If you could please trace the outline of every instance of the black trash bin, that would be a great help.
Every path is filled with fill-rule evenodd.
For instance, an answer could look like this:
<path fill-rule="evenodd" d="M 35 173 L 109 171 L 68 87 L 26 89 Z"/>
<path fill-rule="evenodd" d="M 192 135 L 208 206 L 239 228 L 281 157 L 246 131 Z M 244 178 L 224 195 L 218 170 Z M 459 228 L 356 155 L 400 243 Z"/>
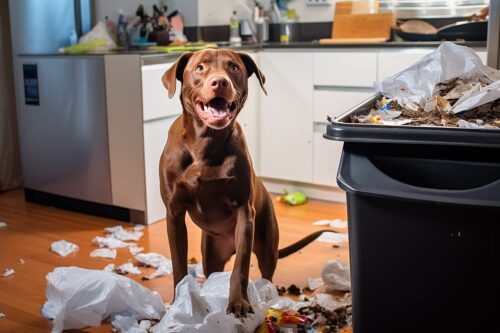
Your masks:
<path fill-rule="evenodd" d="M 328 126 L 325 138 L 345 142 L 337 178 L 338 185 L 347 192 L 353 308 L 354 333 L 393 332 L 500 332 L 500 169 L 500 130 L 411 127 L 355 124 L 346 123 L 351 114 L 372 105 L 379 96 L 374 97 L 345 114 Z"/>

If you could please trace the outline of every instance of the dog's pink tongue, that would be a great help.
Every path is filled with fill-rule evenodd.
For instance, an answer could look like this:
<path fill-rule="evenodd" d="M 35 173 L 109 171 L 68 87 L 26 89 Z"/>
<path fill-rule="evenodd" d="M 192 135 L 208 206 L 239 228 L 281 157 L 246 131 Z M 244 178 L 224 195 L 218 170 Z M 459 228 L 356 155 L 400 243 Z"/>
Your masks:
<path fill-rule="evenodd" d="M 227 103 L 224 99 L 220 98 L 215 98 L 209 102 L 208 105 L 208 110 L 213 114 L 220 117 L 224 115 L 228 110 L 227 107 Z"/>

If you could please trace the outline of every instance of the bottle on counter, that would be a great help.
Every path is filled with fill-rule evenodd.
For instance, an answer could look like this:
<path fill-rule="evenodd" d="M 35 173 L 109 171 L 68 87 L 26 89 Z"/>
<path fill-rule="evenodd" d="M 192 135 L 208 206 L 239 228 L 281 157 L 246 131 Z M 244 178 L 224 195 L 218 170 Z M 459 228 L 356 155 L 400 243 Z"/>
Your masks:
<path fill-rule="evenodd" d="M 233 11 L 233 14 L 230 19 L 230 38 L 229 42 L 233 45 L 237 45 L 241 44 L 241 38 L 239 34 L 239 22 L 236 11 Z"/>

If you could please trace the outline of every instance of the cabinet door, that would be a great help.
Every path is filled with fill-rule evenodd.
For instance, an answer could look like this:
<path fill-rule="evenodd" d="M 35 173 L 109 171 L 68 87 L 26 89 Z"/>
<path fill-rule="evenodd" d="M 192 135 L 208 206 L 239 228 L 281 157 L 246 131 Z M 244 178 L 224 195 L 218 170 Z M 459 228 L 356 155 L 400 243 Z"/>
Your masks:
<path fill-rule="evenodd" d="M 259 55 L 262 70 L 267 79 L 266 82 L 267 96 L 261 94 L 260 103 L 260 130 L 261 134 L 260 149 L 261 155 L 260 172 L 263 177 L 282 179 L 304 182 L 312 182 L 312 145 L 313 123 L 312 119 L 313 83 L 313 54 L 298 52 L 263 52 Z"/>
<path fill-rule="evenodd" d="M 313 144 L 314 148 L 313 159 L 313 183 L 318 185 L 331 186 L 337 186 L 336 179 L 338 167 L 340 162 L 340 158 L 342 153 L 343 143 L 338 141 L 328 140 L 323 137 L 323 132 L 315 132 Z"/>
<path fill-rule="evenodd" d="M 163 86 L 161 79 L 166 70 L 168 70 L 174 63 L 165 63 L 163 64 L 149 65 L 141 67 L 142 75 L 142 89 L 143 117 L 144 121 L 175 115 L 178 115 L 182 113 L 182 108 L 180 100 L 180 93 L 181 85 L 179 81 L 177 81 L 177 86 L 175 95 L 169 100 L 167 89 Z"/>
<path fill-rule="evenodd" d="M 146 195 L 147 223 L 151 223 L 166 218 L 166 210 L 160 194 L 159 171 L 159 161 L 168 136 L 168 132 L 172 124 L 177 117 L 175 116 L 158 119 L 144 123 L 144 146 Z"/>
<path fill-rule="evenodd" d="M 432 52 L 435 49 L 410 49 L 412 50 L 407 50 L 380 52 L 378 59 L 378 80 L 382 80 L 388 77 L 398 73 L 404 70 L 423 58 L 426 55 Z"/>
<path fill-rule="evenodd" d="M 243 129 L 248 148 L 251 156 L 255 172 L 258 176 L 260 174 L 259 141 L 259 108 L 260 110 L 259 99 L 261 88 L 255 75 L 253 75 L 249 78 L 248 85 L 248 93 L 247 100 L 243 109 L 239 114 L 237 119 Z M 256 63 L 258 65 L 259 65 L 257 53 L 249 53 Z"/>
<path fill-rule="evenodd" d="M 322 86 L 364 87 L 372 87 L 373 83 L 376 79 L 377 75 L 377 53 L 366 51 L 358 51 L 354 52 L 350 51 L 336 50 L 337 51 L 327 52 L 315 53 L 314 66 L 314 84 Z"/>

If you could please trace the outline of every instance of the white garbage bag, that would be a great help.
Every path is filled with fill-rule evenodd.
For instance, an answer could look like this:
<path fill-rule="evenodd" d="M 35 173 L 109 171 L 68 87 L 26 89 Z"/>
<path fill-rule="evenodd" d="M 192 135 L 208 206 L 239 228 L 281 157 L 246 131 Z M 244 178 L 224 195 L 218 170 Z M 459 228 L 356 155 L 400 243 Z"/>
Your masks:
<path fill-rule="evenodd" d="M 100 270 L 92 270 L 75 267 L 59 267 L 46 276 L 47 282 L 47 287 L 46 291 L 47 301 L 43 306 L 41 311 L 45 318 L 53 320 L 53 326 L 52 333 L 57 333 L 67 329 L 78 329 L 89 326 L 99 326 L 104 319 L 117 314 L 140 319 L 154 319 L 158 320 L 163 316 L 165 309 L 160 295 L 142 286 L 130 278 L 113 273 Z"/>
<path fill-rule="evenodd" d="M 495 81 L 500 81 L 500 71 L 484 65 L 479 57 L 472 49 L 449 42 L 443 42 L 435 51 L 401 72 L 385 79 L 374 83 L 374 88 L 385 96 L 396 100 L 402 105 L 413 103 L 419 104 L 423 107 L 426 101 L 433 96 L 435 85 L 441 82 L 457 78 L 476 78 L 484 82 L 488 85 L 460 99 L 453 105 L 452 112 L 458 113 L 495 100 L 500 98 L 500 83 Z"/>
<path fill-rule="evenodd" d="M 203 286 L 199 285 L 194 277 L 188 275 L 177 285 L 175 302 L 171 306 L 168 312 L 159 323 L 152 328 L 153 333 L 180 332 L 184 333 L 199 332 L 253 332 L 262 323 L 268 303 L 278 298 L 278 294 L 274 285 L 268 280 L 260 279 L 249 283 L 248 291 L 249 299 L 254 311 L 245 318 L 238 319 L 233 314 L 226 314 L 228 304 L 230 272 L 212 273 Z"/>

